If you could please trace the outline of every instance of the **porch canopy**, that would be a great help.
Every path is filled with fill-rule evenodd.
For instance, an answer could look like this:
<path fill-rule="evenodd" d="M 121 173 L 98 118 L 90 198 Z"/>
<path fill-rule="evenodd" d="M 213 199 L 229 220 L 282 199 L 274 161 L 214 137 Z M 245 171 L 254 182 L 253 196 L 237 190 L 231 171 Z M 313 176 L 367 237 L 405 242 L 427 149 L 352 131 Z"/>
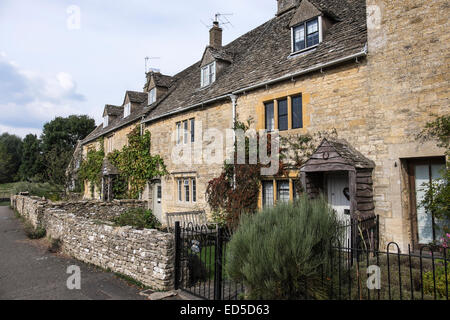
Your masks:
<path fill-rule="evenodd" d="M 309 196 L 313 198 L 325 191 L 325 174 L 336 172 L 348 172 L 349 182 L 350 208 L 350 213 L 352 218 L 365 220 L 375 216 L 375 208 L 373 198 L 373 185 L 372 174 L 375 167 L 375 163 L 353 148 L 347 141 L 340 139 L 336 140 L 324 139 L 318 148 L 305 164 L 300 168 L 300 175 L 303 187 Z"/>

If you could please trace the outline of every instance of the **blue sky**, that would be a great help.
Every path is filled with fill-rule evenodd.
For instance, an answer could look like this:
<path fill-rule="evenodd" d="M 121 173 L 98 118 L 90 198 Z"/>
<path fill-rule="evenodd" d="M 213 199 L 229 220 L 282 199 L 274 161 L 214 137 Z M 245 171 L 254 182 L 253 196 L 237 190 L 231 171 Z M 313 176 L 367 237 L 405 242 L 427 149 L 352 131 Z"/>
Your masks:
<path fill-rule="evenodd" d="M 173 75 L 199 60 L 209 40 L 208 28 L 203 24 L 211 24 L 215 13 L 234 13 L 227 17 L 233 24 L 224 26 L 224 44 L 231 41 L 273 17 L 276 12 L 276 0 L 270 0 L 185 1 L 177 0 L 167 1 L 145 0 L 70 0 L 0 0 L 0 133 L 7 132 L 23 136 L 29 133 L 40 134 L 43 124 L 58 116 L 67 116 L 71 114 L 87 114 L 100 123 L 104 104 L 121 104 L 126 90 L 142 91 L 145 80 L 145 57 L 161 57 L 151 61 L 151 66 L 160 69 L 162 73 Z M 69 9 L 72 5 L 80 9 L 80 29 L 69 28 L 76 20 Z"/>

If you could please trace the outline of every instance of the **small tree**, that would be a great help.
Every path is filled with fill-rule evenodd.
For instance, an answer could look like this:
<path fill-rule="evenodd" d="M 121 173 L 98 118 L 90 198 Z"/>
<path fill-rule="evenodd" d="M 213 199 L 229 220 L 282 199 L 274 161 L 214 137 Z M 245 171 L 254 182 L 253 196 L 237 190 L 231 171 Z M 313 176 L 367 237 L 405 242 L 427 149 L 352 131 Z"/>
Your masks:
<path fill-rule="evenodd" d="M 256 215 L 243 215 L 239 226 L 227 248 L 227 272 L 234 280 L 243 282 L 249 290 L 249 299 L 301 299 L 306 297 L 317 299 L 326 298 L 326 293 L 322 286 L 322 277 L 321 271 L 329 270 L 331 259 L 331 244 L 333 239 L 339 237 L 340 232 L 339 225 L 335 214 L 324 198 L 309 200 L 307 196 L 303 195 L 295 203 L 281 204 L 273 208 L 266 209 Z"/>

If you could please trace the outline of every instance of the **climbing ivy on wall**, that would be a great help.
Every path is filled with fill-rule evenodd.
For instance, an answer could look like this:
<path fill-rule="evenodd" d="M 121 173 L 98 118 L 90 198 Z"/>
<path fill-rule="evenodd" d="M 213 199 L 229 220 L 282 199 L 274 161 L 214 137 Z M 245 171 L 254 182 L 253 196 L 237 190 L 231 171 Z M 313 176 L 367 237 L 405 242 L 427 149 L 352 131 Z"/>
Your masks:
<path fill-rule="evenodd" d="M 84 159 L 80 167 L 79 176 L 80 181 L 86 181 L 90 182 L 92 188 L 96 186 L 101 189 L 101 173 L 103 162 L 105 156 L 104 149 L 104 140 L 100 138 L 98 142 L 100 146 L 100 150 L 89 150 L 87 153 L 86 159 Z"/>
<path fill-rule="evenodd" d="M 210 181 L 207 188 L 206 197 L 208 203 L 212 209 L 214 218 L 219 222 L 225 223 L 232 227 L 238 226 L 239 218 L 242 213 L 253 213 L 257 211 L 259 194 L 262 176 L 261 171 L 262 166 L 259 162 L 256 164 L 248 164 L 249 150 L 249 140 L 246 138 L 246 164 L 240 165 L 225 164 L 222 172 L 220 176 Z M 289 168 L 297 169 L 305 163 L 317 148 L 323 138 L 337 138 L 337 131 L 334 129 L 329 131 L 312 134 L 299 134 L 280 137 L 280 157 L 279 170 L 277 176 L 287 176 Z M 236 122 L 235 129 L 240 129 L 246 131 L 250 128 L 251 120 L 248 123 Z M 268 153 L 270 156 L 271 150 L 271 135 L 268 134 Z M 296 183 L 298 193 L 302 192 L 300 183 Z M 259 135 L 257 138 L 259 147 Z"/>
<path fill-rule="evenodd" d="M 121 151 L 115 151 L 108 155 L 108 159 L 120 172 L 119 180 L 128 181 L 128 197 L 134 199 L 138 198 L 139 194 L 144 191 L 147 182 L 157 177 L 161 177 L 167 174 L 167 170 L 163 160 L 159 155 L 151 155 L 150 151 L 151 143 L 151 136 L 149 132 L 145 132 L 141 137 L 140 132 L 140 128 L 136 127 L 128 136 L 128 145 L 124 147 Z"/>

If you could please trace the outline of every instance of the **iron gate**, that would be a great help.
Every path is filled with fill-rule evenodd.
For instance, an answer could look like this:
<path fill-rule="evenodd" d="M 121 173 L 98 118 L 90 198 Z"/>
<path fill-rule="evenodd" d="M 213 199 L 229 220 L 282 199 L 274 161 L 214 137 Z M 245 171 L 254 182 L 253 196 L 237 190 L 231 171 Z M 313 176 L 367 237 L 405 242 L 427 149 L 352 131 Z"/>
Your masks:
<path fill-rule="evenodd" d="M 226 275 L 226 263 L 227 243 L 229 242 L 231 235 L 225 228 L 217 228 L 211 229 L 205 225 L 200 225 L 189 224 L 182 227 L 179 222 L 175 222 L 175 288 L 180 289 L 199 298 L 210 300 L 237 300 L 244 291 L 243 285 L 233 281 Z"/>

